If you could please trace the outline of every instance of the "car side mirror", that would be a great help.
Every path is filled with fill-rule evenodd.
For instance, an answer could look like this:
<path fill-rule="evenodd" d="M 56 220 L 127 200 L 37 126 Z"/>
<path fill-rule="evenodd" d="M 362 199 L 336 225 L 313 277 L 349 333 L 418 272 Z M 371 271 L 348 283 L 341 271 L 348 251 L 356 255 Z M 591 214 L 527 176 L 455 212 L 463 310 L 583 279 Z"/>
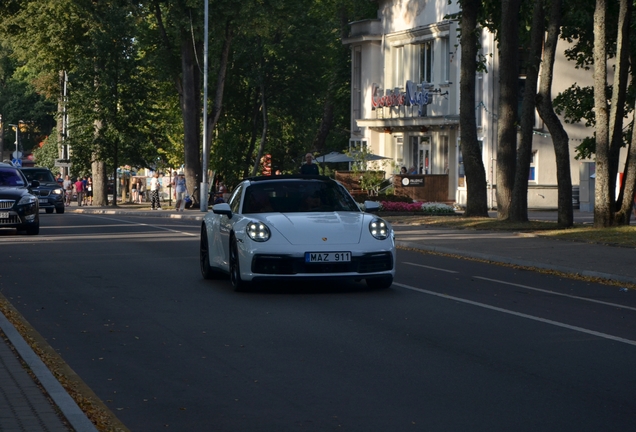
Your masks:
<path fill-rule="evenodd" d="M 31 186 L 32 188 L 36 188 L 40 186 L 40 182 L 37 180 L 32 180 L 31 182 Z"/>
<path fill-rule="evenodd" d="M 374 201 L 364 201 L 365 211 L 371 213 L 376 212 L 380 210 L 380 205 L 378 202 Z"/>
<path fill-rule="evenodd" d="M 232 217 L 232 211 L 229 204 L 225 203 L 221 203 L 213 205 L 212 210 L 214 214 L 226 215 L 230 220 Z"/>

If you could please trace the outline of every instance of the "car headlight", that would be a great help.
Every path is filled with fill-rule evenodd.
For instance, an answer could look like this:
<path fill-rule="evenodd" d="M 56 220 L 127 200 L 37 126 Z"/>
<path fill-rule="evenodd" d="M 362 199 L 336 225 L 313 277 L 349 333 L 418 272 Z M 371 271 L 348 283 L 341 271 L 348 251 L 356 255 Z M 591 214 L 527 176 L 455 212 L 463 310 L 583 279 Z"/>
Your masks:
<path fill-rule="evenodd" d="M 26 195 L 22 197 L 18 203 L 18 205 L 24 205 L 33 204 L 36 202 L 36 198 L 34 196 L 30 195 Z"/>
<path fill-rule="evenodd" d="M 372 236 L 377 239 L 382 240 L 386 239 L 390 235 L 390 230 L 387 224 L 384 220 L 375 218 L 371 221 L 369 225 L 369 230 Z"/>
<path fill-rule="evenodd" d="M 270 239 L 270 231 L 268 227 L 264 223 L 260 222 L 250 222 L 247 226 L 247 233 L 250 238 L 255 241 L 260 242 L 264 242 Z"/>
<path fill-rule="evenodd" d="M 56 195 L 61 195 L 63 194 L 63 190 L 61 189 L 55 189 L 51 192 Z"/>

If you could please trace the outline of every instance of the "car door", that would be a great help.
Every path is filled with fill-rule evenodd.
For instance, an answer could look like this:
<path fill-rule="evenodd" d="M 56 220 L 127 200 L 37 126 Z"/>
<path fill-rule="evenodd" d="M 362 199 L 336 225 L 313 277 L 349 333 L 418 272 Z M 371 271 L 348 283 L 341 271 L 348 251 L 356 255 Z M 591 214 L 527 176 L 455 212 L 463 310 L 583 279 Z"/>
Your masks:
<path fill-rule="evenodd" d="M 218 266 L 223 268 L 229 271 L 229 250 L 230 242 L 229 237 L 234 225 L 239 218 L 239 212 L 244 188 L 244 184 L 240 183 L 235 189 L 228 202 L 233 214 L 231 219 L 224 215 L 218 215 L 218 233 L 217 240 L 215 243 L 215 248 L 218 252 L 219 261 Z"/>

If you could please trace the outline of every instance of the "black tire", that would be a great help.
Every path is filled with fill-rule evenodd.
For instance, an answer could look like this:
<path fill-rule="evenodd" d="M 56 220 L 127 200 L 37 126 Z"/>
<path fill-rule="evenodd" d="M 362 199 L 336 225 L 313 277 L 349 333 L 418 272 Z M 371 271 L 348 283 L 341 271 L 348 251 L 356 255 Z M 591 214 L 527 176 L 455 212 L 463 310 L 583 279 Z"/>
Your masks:
<path fill-rule="evenodd" d="M 56 209 L 56 213 L 59 214 L 63 214 L 65 211 L 65 207 L 63 206 L 61 207 L 57 207 Z"/>
<path fill-rule="evenodd" d="M 387 289 L 392 285 L 393 281 L 393 276 L 384 276 L 377 278 L 370 278 L 366 279 L 366 283 L 369 288 L 374 289 Z"/>
<path fill-rule="evenodd" d="M 45 210 L 47 214 L 49 214 L 53 213 L 54 209 L 52 208 L 46 208 Z"/>
<path fill-rule="evenodd" d="M 29 225 L 25 227 L 25 230 L 24 230 L 27 235 L 38 235 L 39 233 L 40 228 L 39 221 L 38 222 L 32 225 Z"/>
<path fill-rule="evenodd" d="M 247 291 L 249 284 L 241 279 L 240 272 L 240 266 L 238 254 L 238 249 L 236 240 L 233 234 L 230 238 L 230 280 L 234 289 L 234 291 L 239 292 Z"/>
<path fill-rule="evenodd" d="M 207 235 L 206 228 L 205 224 L 202 224 L 200 240 L 200 267 L 201 273 L 203 278 L 209 280 L 218 278 L 218 272 L 213 269 L 210 265 L 209 257 L 209 247 Z"/>

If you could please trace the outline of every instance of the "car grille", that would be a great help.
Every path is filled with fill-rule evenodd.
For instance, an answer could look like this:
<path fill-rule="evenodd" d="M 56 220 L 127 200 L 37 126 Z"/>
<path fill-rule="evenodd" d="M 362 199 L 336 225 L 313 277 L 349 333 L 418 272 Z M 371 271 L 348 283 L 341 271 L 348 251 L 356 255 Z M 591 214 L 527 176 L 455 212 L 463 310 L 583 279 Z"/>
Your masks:
<path fill-rule="evenodd" d="M 21 223 L 21 220 L 18 215 L 10 215 L 9 218 L 0 218 L 0 226 L 5 225 L 13 225 Z"/>
<path fill-rule="evenodd" d="M 49 196 L 51 192 L 50 190 L 34 190 L 33 193 L 35 195 L 43 197 Z"/>
<path fill-rule="evenodd" d="M 252 265 L 252 272 L 263 274 L 275 274 L 286 275 L 312 273 L 359 273 L 364 274 L 391 270 L 393 267 L 392 253 L 386 252 L 368 254 L 358 257 L 352 257 L 352 262 L 336 263 L 306 263 L 303 258 L 298 258 L 286 256 L 272 255 L 257 255 L 253 258 Z"/>
<path fill-rule="evenodd" d="M 15 202 L 14 200 L 0 200 L 0 210 L 3 209 L 11 209 L 13 206 Z"/>

